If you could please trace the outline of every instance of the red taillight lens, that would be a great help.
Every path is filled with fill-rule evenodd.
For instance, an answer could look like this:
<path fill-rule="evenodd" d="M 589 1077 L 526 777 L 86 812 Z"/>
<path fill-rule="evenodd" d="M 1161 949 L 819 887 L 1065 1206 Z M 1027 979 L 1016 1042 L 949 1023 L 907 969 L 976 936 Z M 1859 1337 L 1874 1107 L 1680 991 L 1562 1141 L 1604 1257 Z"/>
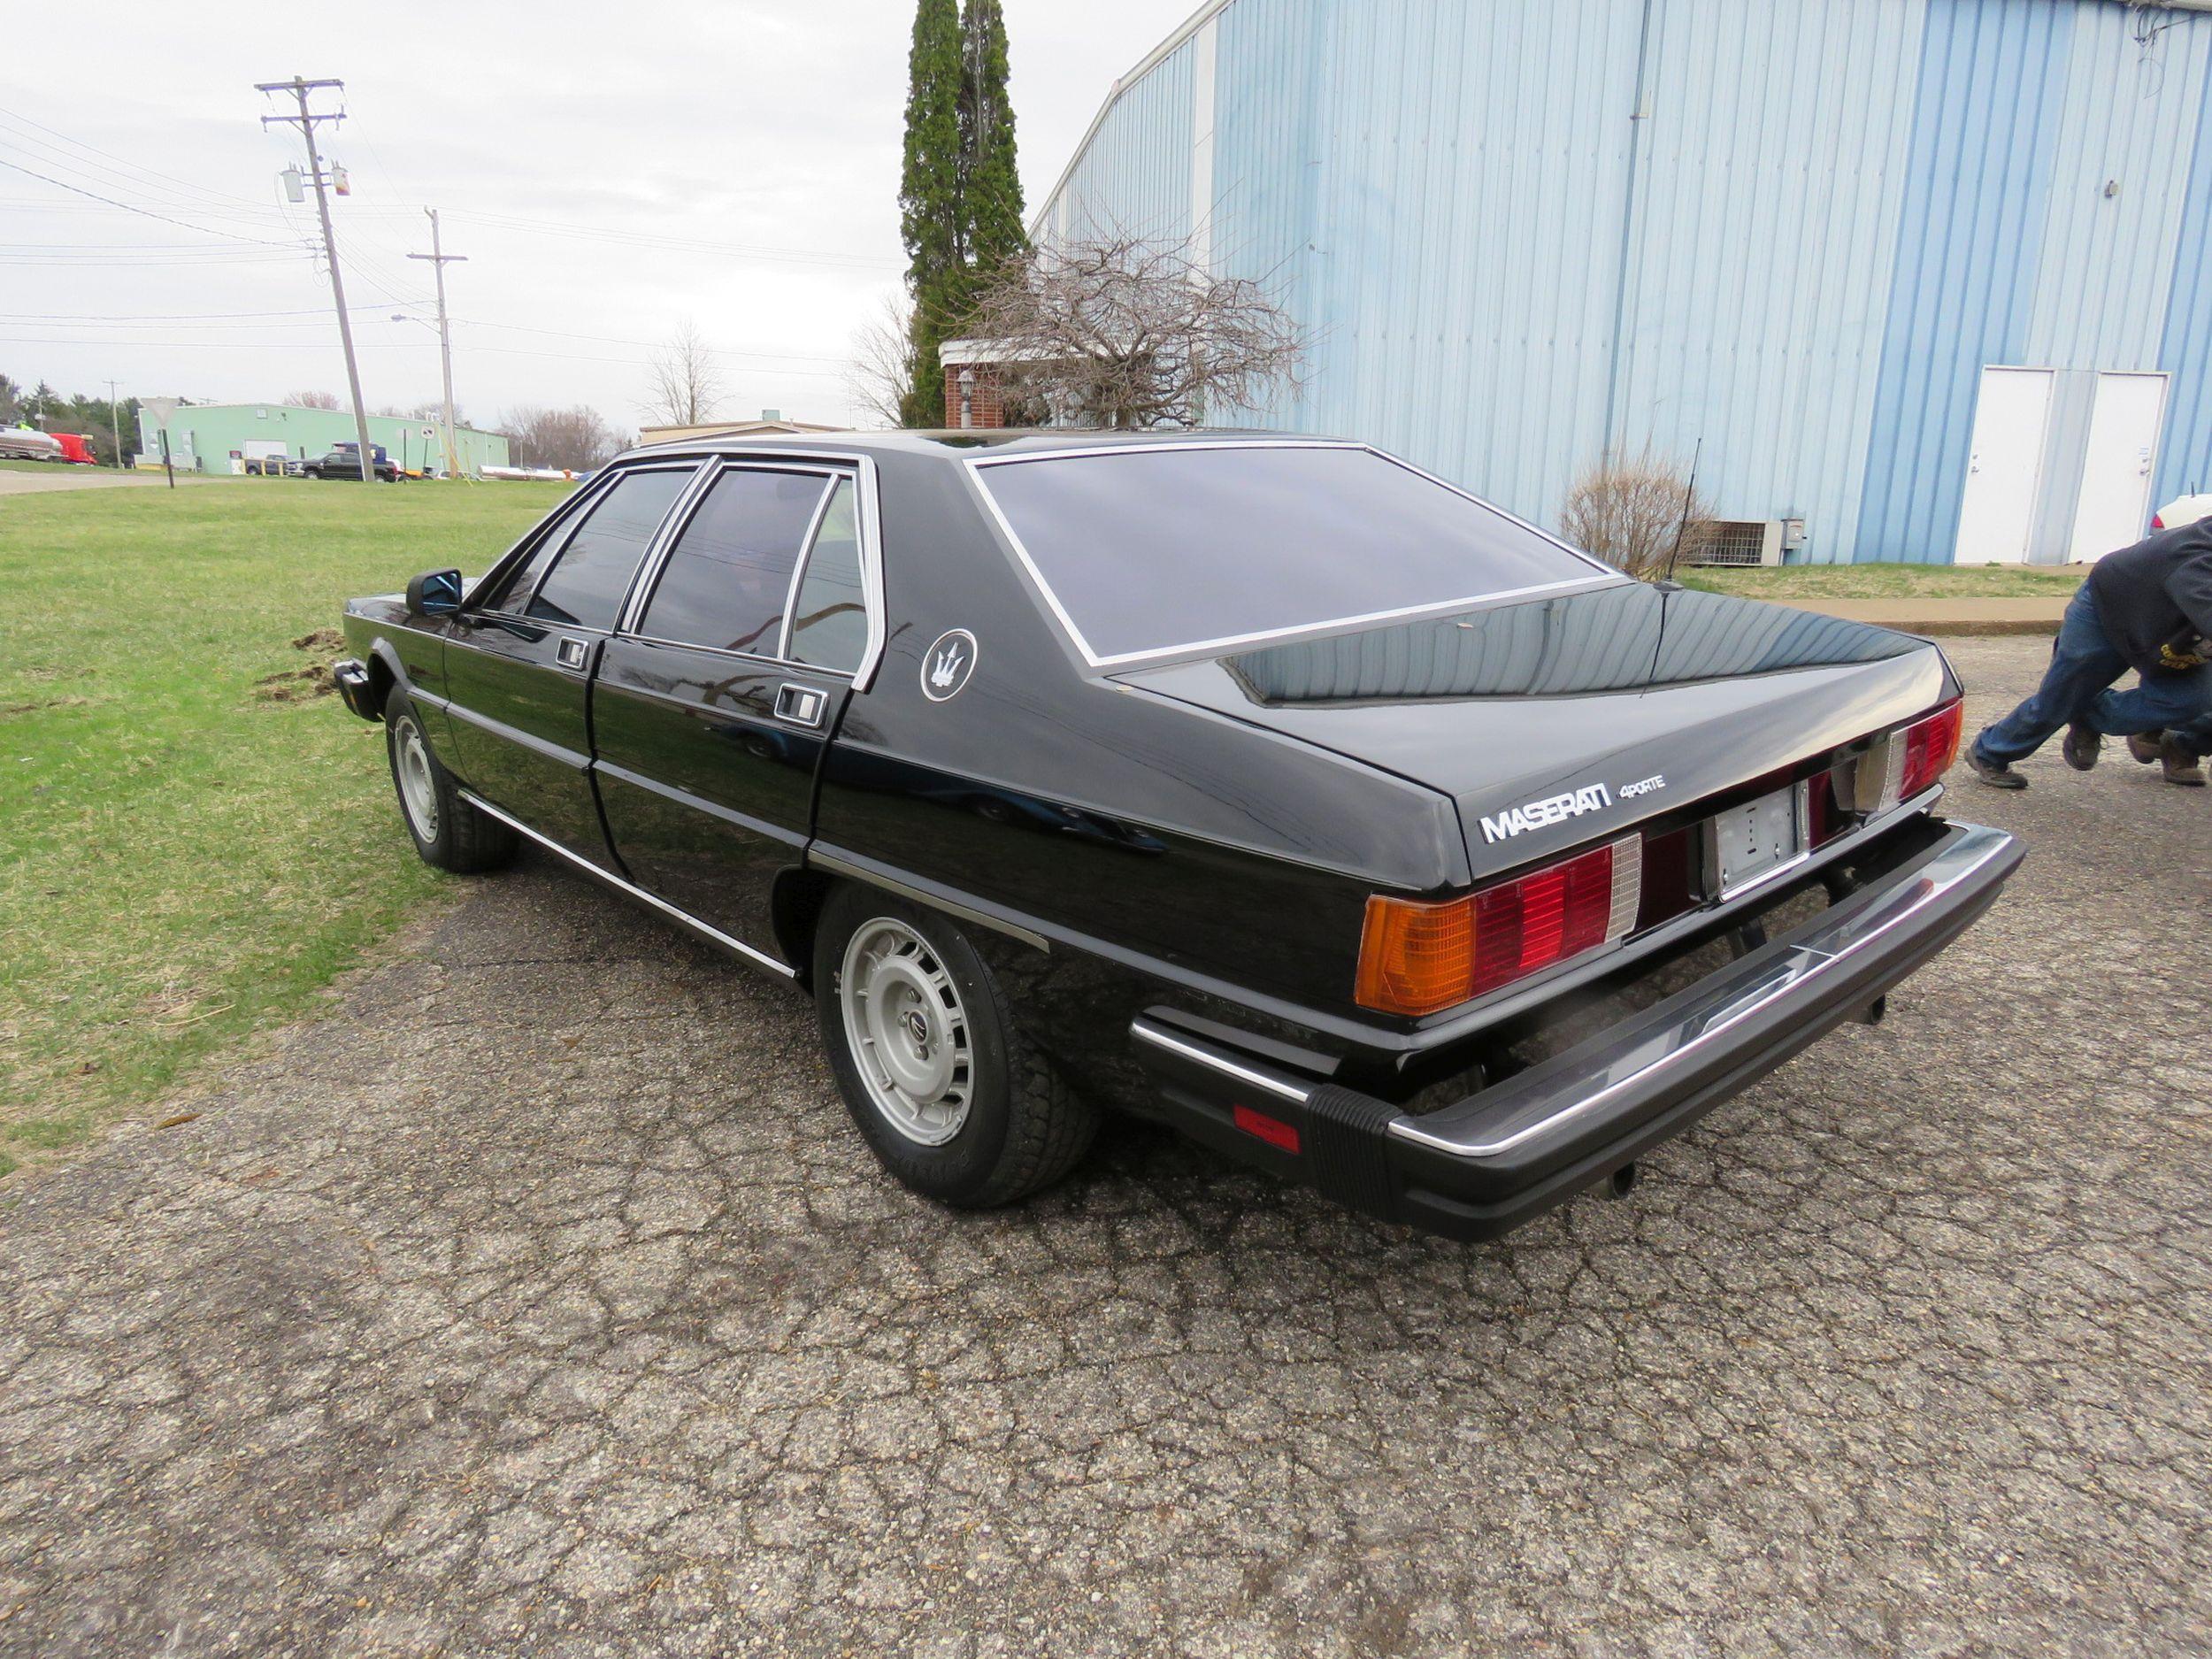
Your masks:
<path fill-rule="evenodd" d="M 1962 726 L 1962 702 L 1955 700 L 1904 729 L 1901 735 L 1905 751 L 1899 799 L 1908 801 L 1939 782 L 1955 763 L 1961 740 Z"/>
<path fill-rule="evenodd" d="M 1634 834 L 1467 896 L 1437 904 L 1374 895 L 1368 900 L 1356 988 L 1356 1002 L 1378 1011 L 1418 1016 L 1454 1006 L 1625 935 L 1634 925 L 1641 887 L 1641 839 Z"/>

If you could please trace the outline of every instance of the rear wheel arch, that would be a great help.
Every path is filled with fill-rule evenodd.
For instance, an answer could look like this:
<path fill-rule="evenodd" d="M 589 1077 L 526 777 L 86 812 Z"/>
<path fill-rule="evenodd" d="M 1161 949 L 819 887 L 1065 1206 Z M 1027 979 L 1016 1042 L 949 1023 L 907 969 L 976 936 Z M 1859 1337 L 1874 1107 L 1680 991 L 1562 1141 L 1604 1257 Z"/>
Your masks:
<path fill-rule="evenodd" d="M 777 944 L 785 960 L 795 969 L 798 985 L 811 990 L 815 939 L 821 914 L 839 880 L 822 871 L 795 866 L 782 871 L 776 876 L 771 895 L 771 920 Z"/>

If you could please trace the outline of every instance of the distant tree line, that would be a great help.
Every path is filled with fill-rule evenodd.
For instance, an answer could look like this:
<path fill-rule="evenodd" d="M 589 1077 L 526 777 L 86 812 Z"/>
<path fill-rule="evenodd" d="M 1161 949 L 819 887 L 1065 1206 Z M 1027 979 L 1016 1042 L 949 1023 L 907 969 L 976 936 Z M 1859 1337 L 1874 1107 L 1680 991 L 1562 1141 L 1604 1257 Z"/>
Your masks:
<path fill-rule="evenodd" d="M 115 465 L 118 436 L 111 427 L 111 403 L 104 394 L 64 396 L 42 380 L 29 389 L 0 373 L 0 426 L 24 425 L 48 431 L 84 434 L 93 453 L 103 465 Z M 135 453 L 138 403 L 136 397 L 120 397 L 112 407 L 120 427 L 120 440 L 124 454 Z"/>
<path fill-rule="evenodd" d="M 594 470 L 634 442 L 633 436 L 609 425 L 594 409 L 581 404 L 564 409 L 529 406 L 503 411 L 500 418 L 501 428 L 510 440 L 511 459 L 516 466 L 579 471 Z"/>

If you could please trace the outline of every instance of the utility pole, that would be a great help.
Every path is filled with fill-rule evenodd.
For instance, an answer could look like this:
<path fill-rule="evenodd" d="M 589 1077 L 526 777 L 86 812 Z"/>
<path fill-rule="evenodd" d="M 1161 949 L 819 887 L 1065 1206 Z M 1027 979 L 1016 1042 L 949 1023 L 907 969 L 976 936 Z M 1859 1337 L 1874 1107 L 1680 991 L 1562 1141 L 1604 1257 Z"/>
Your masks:
<path fill-rule="evenodd" d="M 455 418 L 449 334 L 442 268 L 446 263 L 465 262 L 467 256 L 446 256 L 442 251 L 438 212 L 434 209 L 426 209 L 431 226 L 433 250 L 430 254 L 409 253 L 408 258 L 433 262 L 435 279 L 437 324 L 440 337 L 443 388 L 443 424 L 445 464 L 448 480 L 460 475 L 454 434 Z"/>
<path fill-rule="evenodd" d="M 306 80 L 296 76 L 289 81 L 256 84 L 256 89 L 267 94 L 280 92 L 292 94 L 298 103 L 298 114 L 263 116 L 263 125 L 283 124 L 297 126 L 304 139 L 308 157 L 308 174 L 314 188 L 357 426 L 358 460 L 363 481 L 375 482 L 374 465 L 349 320 L 326 191 L 326 178 L 314 139 L 314 127 L 319 122 L 336 122 L 346 119 L 342 112 L 318 113 L 309 110 L 309 93 L 322 88 L 342 89 L 343 82 L 337 79 Z"/>
<path fill-rule="evenodd" d="M 118 470 L 123 470 L 124 458 L 119 433 L 119 416 L 118 412 L 117 381 L 111 379 L 105 382 L 110 388 L 111 430 L 115 449 L 115 465 Z"/>

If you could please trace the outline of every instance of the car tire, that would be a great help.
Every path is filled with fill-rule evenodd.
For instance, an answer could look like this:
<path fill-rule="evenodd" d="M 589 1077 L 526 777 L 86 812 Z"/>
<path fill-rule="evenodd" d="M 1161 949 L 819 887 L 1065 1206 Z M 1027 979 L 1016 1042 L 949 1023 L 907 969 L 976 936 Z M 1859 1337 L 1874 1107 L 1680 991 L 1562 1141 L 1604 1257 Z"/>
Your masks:
<path fill-rule="evenodd" d="M 475 807 L 461 795 L 455 780 L 438 759 L 425 736 L 421 716 L 403 686 L 395 685 L 386 699 L 383 714 L 389 765 L 403 821 L 422 859 L 432 866 L 455 873 L 472 873 L 503 866 L 511 861 L 519 845 L 514 829 Z"/>
<path fill-rule="evenodd" d="M 1060 1180 L 1086 1154 L 1098 1127 L 1098 1109 L 1079 1098 L 1016 1019 L 997 977 L 958 927 L 941 915 L 869 888 L 842 885 L 827 900 L 816 932 L 812 970 L 821 1031 L 841 1093 L 856 1127 L 883 1165 L 909 1189 L 952 1207 L 981 1209 L 1012 1203 Z M 941 1076 L 949 1086 L 933 1102 L 929 1085 Z"/>

